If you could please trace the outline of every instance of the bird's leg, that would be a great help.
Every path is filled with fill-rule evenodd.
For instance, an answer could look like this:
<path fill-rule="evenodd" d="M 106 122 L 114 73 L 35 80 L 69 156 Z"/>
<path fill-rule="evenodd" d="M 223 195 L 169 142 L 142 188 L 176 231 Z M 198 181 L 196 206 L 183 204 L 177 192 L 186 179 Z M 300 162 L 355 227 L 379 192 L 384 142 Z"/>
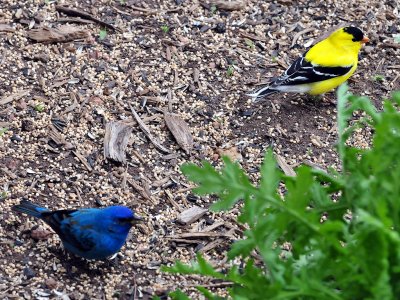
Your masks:
<path fill-rule="evenodd" d="M 65 258 L 62 263 L 63 263 L 64 267 L 65 267 L 67 276 L 71 278 L 75 278 L 77 273 L 89 273 L 92 271 L 90 266 L 90 262 L 87 260 L 77 256 L 67 251 L 65 251 L 66 253 Z"/>
<path fill-rule="evenodd" d="M 67 252 L 65 257 L 65 261 L 64 259 L 63 264 L 66 270 L 66 275 L 71 279 L 73 279 L 75 274 L 74 274 L 73 270 L 74 262 L 74 258 Z"/>
<path fill-rule="evenodd" d="M 117 252 L 116 254 L 115 254 L 108 258 L 103 260 L 103 261 L 107 267 L 107 268 L 116 267 L 119 265 L 119 256 Z"/>
<path fill-rule="evenodd" d="M 64 253 L 62 248 L 58 246 L 50 246 L 46 249 L 48 249 L 48 251 L 56 257 L 60 259 L 63 257 Z"/>

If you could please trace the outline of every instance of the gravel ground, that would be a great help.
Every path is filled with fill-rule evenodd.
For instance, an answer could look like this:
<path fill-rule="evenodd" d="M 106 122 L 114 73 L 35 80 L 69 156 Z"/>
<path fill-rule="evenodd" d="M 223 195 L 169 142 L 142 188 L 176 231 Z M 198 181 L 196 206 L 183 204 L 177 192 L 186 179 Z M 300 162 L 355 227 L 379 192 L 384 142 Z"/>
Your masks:
<path fill-rule="evenodd" d="M 159 266 L 177 260 L 190 261 L 198 250 L 222 269 L 226 263 L 225 253 L 232 241 L 240 237 L 242 228 L 234 221 L 238 210 L 222 214 L 208 212 L 190 224 L 183 225 L 176 221 L 182 211 L 194 206 L 207 209 L 215 199 L 191 195 L 191 185 L 178 170 L 181 164 L 206 159 L 219 166 L 221 155 L 228 155 L 237 160 L 256 179 L 264 151 L 269 145 L 292 167 L 302 163 L 338 168 L 337 154 L 334 148 L 336 138 L 335 93 L 327 93 L 321 101 L 306 96 L 279 94 L 262 103 L 251 104 L 245 93 L 254 89 L 256 85 L 280 74 L 289 63 L 333 27 L 348 24 L 359 26 L 372 41 L 361 51 L 359 68 L 349 82 L 351 91 L 372 97 L 378 108 L 392 89 L 399 89 L 400 50 L 393 37 L 399 32 L 399 1 L 261 1 L 249 0 L 230 11 L 204 1 L 79 0 L 75 1 L 9 0 L 0 3 L 0 245 L 0 299 L 45 299 L 58 297 L 64 299 L 147 299 L 156 294 L 161 296 L 178 287 L 193 293 L 195 285 L 200 283 L 224 290 L 219 283 L 202 278 L 171 276 L 160 273 Z M 127 205 L 147 218 L 145 223 L 133 229 L 128 241 L 114 262 L 86 262 L 68 257 L 61 249 L 59 239 L 42 222 L 14 213 L 9 209 L 23 197 L 53 209 L 103 206 L 115 204 Z M 104 159 L 103 150 L 106 124 L 111 121 L 123 121 L 133 130 L 126 149 L 126 162 L 120 163 Z M 34 42 L 29 34 L 44 26 L 54 28 L 67 24 L 76 27 L 82 34 L 75 40 L 56 43 Z M 172 112 L 187 124 L 193 139 L 180 147 L 165 120 L 166 111 Z M 84 11 L 95 18 L 81 20 L 57 11 L 56 4 Z M 368 147 L 370 132 L 363 129 L 354 138 L 354 145 Z M 152 143 L 132 116 L 131 105 L 154 138 Z M 104 30 L 105 23 L 113 25 Z"/>

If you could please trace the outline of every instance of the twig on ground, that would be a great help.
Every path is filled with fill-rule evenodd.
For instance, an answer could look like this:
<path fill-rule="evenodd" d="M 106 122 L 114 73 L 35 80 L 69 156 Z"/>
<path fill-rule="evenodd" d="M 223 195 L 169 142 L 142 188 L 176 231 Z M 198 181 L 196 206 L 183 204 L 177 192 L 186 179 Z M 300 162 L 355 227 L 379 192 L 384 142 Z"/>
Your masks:
<path fill-rule="evenodd" d="M 57 11 L 64 13 L 67 15 L 80 17 L 86 19 L 91 20 L 101 25 L 116 31 L 120 31 L 121 33 L 121 30 L 112 25 L 97 18 L 88 13 L 85 12 L 81 10 L 69 8 L 61 5 L 56 5 L 55 7 Z"/>

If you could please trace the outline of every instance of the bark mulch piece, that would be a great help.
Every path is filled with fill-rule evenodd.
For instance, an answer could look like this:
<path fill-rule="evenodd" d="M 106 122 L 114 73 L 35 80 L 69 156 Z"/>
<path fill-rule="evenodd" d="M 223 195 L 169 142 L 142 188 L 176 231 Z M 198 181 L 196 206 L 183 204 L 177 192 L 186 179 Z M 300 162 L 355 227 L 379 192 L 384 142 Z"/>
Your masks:
<path fill-rule="evenodd" d="M 127 299 L 151 299 L 154 295 L 165 296 L 166 292 L 179 288 L 190 294 L 191 299 L 200 299 L 194 286 L 203 285 L 224 296 L 230 283 L 212 281 L 206 278 L 163 274 L 159 269 L 178 260 L 191 262 L 199 251 L 220 270 L 227 269 L 226 254 L 234 240 L 240 239 L 247 228 L 236 221 L 240 205 L 227 212 L 214 212 L 208 208 L 217 200 L 212 196 L 195 196 L 192 191 L 194 186 L 179 170 L 184 163 L 200 164 L 205 160 L 219 168 L 225 155 L 237 162 L 257 185 L 259 168 L 266 150 L 272 148 L 283 171 L 289 176 L 295 175 L 294 170 L 302 163 L 324 170 L 341 168 L 335 147 L 337 139 L 335 93 L 327 93 L 319 100 L 297 94 L 276 94 L 262 102 L 254 103 L 245 95 L 283 72 L 288 65 L 338 26 L 353 25 L 360 27 L 372 41 L 361 50 L 358 69 L 349 81 L 350 91 L 371 97 L 378 109 L 382 109 L 382 99 L 390 96 L 392 90 L 400 89 L 400 51 L 398 41 L 399 1 L 342 1 L 243 0 L 81 1 L 48 1 L 8 0 L 0 4 L 0 241 L 1 247 L 0 298 Z M 52 209 L 74 209 L 79 207 L 128 206 L 146 220 L 131 230 L 130 237 L 113 263 L 73 261 L 60 249 L 60 241 L 44 223 L 10 210 L 23 197 Z M 372 132 L 367 128 L 357 132 L 350 143 L 362 148 L 370 147 Z M 118 130 L 110 132 L 110 124 L 117 124 Z"/>

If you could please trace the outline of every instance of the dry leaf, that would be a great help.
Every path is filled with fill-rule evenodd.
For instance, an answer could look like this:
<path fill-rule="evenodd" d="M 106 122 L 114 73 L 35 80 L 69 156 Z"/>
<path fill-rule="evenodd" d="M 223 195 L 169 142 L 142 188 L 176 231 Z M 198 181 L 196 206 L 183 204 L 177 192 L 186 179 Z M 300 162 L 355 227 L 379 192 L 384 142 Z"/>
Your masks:
<path fill-rule="evenodd" d="M 104 154 L 105 158 L 110 158 L 116 161 L 122 162 L 126 162 L 126 155 L 125 151 L 130 137 L 132 132 L 132 125 L 123 121 L 117 121 L 119 122 L 112 121 L 106 124 L 106 130 L 104 140 Z"/>
<path fill-rule="evenodd" d="M 28 33 L 28 37 L 31 39 L 41 43 L 49 43 L 64 42 L 73 41 L 79 39 L 87 39 L 90 35 L 88 31 L 74 26 L 68 25 L 63 25 L 57 28 L 42 27 L 37 29 L 30 30 Z"/>
<path fill-rule="evenodd" d="M 180 147 L 188 154 L 190 153 L 193 147 L 193 137 L 190 131 L 189 127 L 185 121 L 175 114 L 167 112 L 164 112 L 164 118 L 167 126 L 173 135 Z"/>

